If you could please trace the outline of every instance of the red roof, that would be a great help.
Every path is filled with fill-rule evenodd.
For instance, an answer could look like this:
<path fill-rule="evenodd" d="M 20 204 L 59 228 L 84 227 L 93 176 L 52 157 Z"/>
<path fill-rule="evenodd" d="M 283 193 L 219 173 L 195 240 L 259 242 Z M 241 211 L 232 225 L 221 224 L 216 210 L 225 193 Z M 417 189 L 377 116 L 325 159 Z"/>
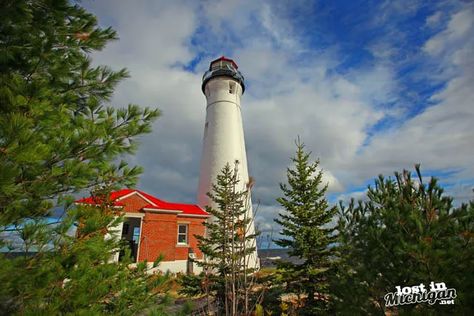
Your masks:
<path fill-rule="evenodd" d="M 229 58 L 224 57 L 226 56 L 222 56 L 218 58 L 212 61 L 211 61 L 209 69 L 210 71 L 212 64 L 218 61 L 226 61 L 232 63 L 232 65 L 236 68 L 234 69 L 238 69 L 238 67 L 236 63 L 231 59 Z"/>
<path fill-rule="evenodd" d="M 124 206 L 124 203 L 115 200 L 134 194 L 132 193 L 137 193 L 150 202 L 150 204 L 146 205 L 143 209 L 165 210 L 169 210 L 180 211 L 180 214 L 206 216 L 210 216 L 210 214 L 205 211 L 197 205 L 190 204 L 176 203 L 168 202 L 157 198 L 145 192 L 133 189 L 123 189 L 121 190 L 115 191 L 110 194 L 110 200 L 114 202 L 114 206 Z M 98 201 L 93 197 L 87 197 L 76 201 L 76 203 L 94 204 L 98 204 Z"/>

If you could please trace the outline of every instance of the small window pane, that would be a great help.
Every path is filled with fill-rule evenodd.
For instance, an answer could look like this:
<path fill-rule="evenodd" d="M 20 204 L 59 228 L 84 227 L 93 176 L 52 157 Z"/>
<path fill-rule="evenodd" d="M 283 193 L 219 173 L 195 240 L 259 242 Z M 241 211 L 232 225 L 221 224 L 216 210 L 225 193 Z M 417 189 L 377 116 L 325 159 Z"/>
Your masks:
<path fill-rule="evenodd" d="M 177 235 L 178 243 L 181 244 L 187 244 L 188 240 L 187 239 L 187 234 L 188 226 L 184 224 L 180 225 L 178 225 L 178 237 Z"/>
<path fill-rule="evenodd" d="M 134 227 L 133 232 L 133 236 L 132 238 L 137 244 L 140 236 L 140 227 Z"/>

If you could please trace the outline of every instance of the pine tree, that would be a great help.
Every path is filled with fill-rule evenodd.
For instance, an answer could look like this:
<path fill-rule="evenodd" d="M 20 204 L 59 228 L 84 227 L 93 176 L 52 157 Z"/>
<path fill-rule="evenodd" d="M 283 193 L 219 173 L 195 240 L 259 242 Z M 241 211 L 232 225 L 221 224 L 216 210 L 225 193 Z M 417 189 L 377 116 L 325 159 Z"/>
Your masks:
<path fill-rule="evenodd" d="M 290 256 L 300 259 L 301 263 L 280 263 L 278 268 L 282 270 L 287 292 L 307 296 L 305 304 L 298 313 L 312 315 L 323 312 L 327 308 L 328 294 L 328 276 L 331 271 L 335 257 L 335 250 L 333 244 L 336 240 L 335 232 L 331 222 L 337 211 L 336 207 L 329 207 L 325 195 L 328 186 L 322 183 L 322 171 L 318 171 L 319 161 L 310 162 L 310 153 L 304 152 L 304 145 L 298 138 L 296 156 L 292 159 L 295 168 L 287 168 L 287 178 L 288 184 L 279 184 L 284 196 L 277 199 L 278 203 L 285 209 L 275 221 L 282 227 L 281 238 L 274 241 L 277 245 L 288 249 Z"/>
<path fill-rule="evenodd" d="M 351 202 L 347 207 L 341 204 L 339 225 L 341 250 L 343 254 L 334 291 L 338 298 L 336 306 L 338 312 L 348 314 L 369 314 L 384 313 L 390 310 L 385 307 L 384 294 L 396 291 L 395 286 L 413 286 L 422 283 L 427 286 L 432 281 L 445 283 L 450 288 L 456 289 L 457 295 L 453 305 L 431 305 L 427 303 L 401 305 L 391 309 L 395 312 L 422 315 L 449 314 L 469 314 L 473 311 L 474 257 L 473 239 L 474 225 L 474 203 L 464 204 L 459 207 L 453 207 L 453 199 L 445 194 L 443 189 L 434 177 L 425 183 L 417 164 L 416 169 L 417 178 L 413 179 L 410 172 L 396 173 L 394 178 L 380 176 L 375 181 L 375 186 L 368 186 L 367 201 Z"/>
<path fill-rule="evenodd" d="M 107 42 L 118 38 L 111 28 L 98 28 L 96 18 L 81 7 L 66 0 L 47 1 L 8 0 L 2 2 L 0 10 L 0 42 L 1 48 L 0 77 L 0 247 L 4 250 L 20 249 L 26 255 L 12 260 L 0 253 L 0 311 L 9 314 L 133 314 L 153 301 L 152 288 L 166 279 L 161 276 L 149 277 L 144 273 L 144 266 L 140 265 L 134 270 L 129 270 L 126 262 L 117 265 L 108 262 L 119 246 L 118 240 L 107 237 L 121 217 L 106 204 L 99 208 L 73 207 L 74 195 L 80 192 L 110 190 L 117 187 L 133 185 L 141 169 L 118 161 L 121 156 L 135 152 L 137 136 L 150 131 L 152 122 L 159 115 L 158 111 L 131 105 L 126 109 L 116 109 L 108 104 L 116 85 L 128 75 L 126 70 L 113 71 L 107 66 L 91 66 L 90 53 L 103 48 Z M 52 224 L 46 218 L 61 208 L 66 213 L 60 222 Z M 76 237 L 71 231 L 74 223 L 80 226 Z"/>
<path fill-rule="evenodd" d="M 196 236 L 199 242 L 198 246 L 205 257 L 205 261 L 197 263 L 203 267 L 204 273 L 199 276 L 185 277 L 182 293 L 193 295 L 201 293 L 215 297 L 219 311 L 226 315 L 250 315 L 254 308 L 255 303 L 250 296 L 255 280 L 253 275 L 254 269 L 249 267 L 250 255 L 255 252 L 255 235 L 249 233 L 249 228 L 253 223 L 253 218 L 248 217 L 250 185 L 244 190 L 240 190 L 240 181 L 238 175 L 238 164 L 233 170 L 228 163 L 217 177 L 216 183 L 212 185 L 213 191 L 207 194 L 216 206 L 212 207 L 206 207 L 206 211 L 213 215 L 213 220 L 206 222 L 206 236 Z M 196 288 L 197 283 L 201 284 L 201 289 Z M 201 280 L 196 283 L 196 279 Z"/>

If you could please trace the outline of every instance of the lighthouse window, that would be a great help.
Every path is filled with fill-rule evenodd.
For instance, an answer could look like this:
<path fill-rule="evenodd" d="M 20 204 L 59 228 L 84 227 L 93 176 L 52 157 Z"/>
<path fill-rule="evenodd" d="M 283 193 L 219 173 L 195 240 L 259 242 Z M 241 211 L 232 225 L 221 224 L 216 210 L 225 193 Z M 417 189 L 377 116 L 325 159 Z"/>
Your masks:
<path fill-rule="evenodd" d="M 236 83 L 234 82 L 229 82 L 229 93 L 231 94 L 235 94 L 236 87 Z"/>
<path fill-rule="evenodd" d="M 222 63 L 220 62 L 222 61 L 220 61 L 213 63 L 211 66 L 211 70 L 215 70 L 219 68 L 221 68 Z"/>
<path fill-rule="evenodd" d="M 188 236 L 187 238 L 188 232 L 188 225 L 186 224 L 179 224 L 178 227 L 178 244 L 188 244 Z"/>

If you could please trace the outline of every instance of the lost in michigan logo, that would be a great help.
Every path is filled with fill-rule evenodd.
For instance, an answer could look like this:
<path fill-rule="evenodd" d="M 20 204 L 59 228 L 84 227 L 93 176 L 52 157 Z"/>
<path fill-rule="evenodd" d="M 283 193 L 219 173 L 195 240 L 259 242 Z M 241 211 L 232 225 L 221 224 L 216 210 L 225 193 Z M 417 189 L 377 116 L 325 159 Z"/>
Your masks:
<path fill-rule="evenodd" d="M 431 281 L 429 285 L 429 291 L 423 283 L 413 286 L 405 286 L 407 287 L 395 286 L 396 292 L 389 292 L 384 296 L 385 304 L 388 307 L 400 305 L 422 303 L 428 302 L 431 306 L 437 302 L 440 304 L 454 304 L 454 298 L 458 297 L 454 288 L 448 289 L 444 282 L 436 283 Z"/>

